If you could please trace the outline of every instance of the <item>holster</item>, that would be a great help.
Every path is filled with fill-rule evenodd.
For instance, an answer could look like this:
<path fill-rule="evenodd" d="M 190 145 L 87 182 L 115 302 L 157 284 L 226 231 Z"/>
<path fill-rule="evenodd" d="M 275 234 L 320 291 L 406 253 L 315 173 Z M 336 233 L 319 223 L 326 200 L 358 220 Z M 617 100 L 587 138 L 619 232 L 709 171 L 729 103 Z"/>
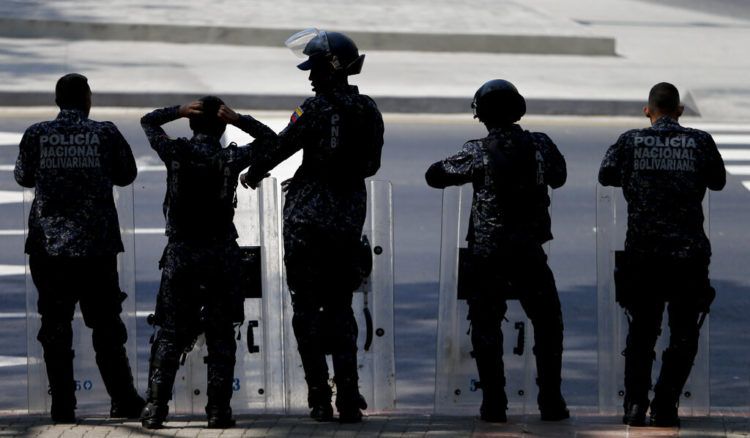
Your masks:
<path fill-rule="evenodd" d="M 634 294 L 632 276 L 632 271 L 630 268 L 628 259 L 625 251 L 615 251 L 615 258 L 614 279 L 615 287 L 615 300 L 624 308 L 628 308 L 633 302 L 634 298 Z"/>

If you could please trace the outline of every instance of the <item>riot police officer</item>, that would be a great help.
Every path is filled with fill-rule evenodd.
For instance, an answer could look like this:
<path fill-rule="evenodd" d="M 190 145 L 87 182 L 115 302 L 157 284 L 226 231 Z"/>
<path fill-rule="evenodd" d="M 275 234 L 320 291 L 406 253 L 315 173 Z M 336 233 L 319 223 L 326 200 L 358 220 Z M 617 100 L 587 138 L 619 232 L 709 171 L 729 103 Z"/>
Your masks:
<path fill-rule="evenodd" d="M 240 274 L 240 250 L 236 241 L 238 235 L 233 222 L 238 176 L 248 165 L 254 149 L 261 143 L 270 148 L 276 140 L 276 133 L 250 116 L 239 116 L 217 97 L 207 96 L 192 103 L 155 110 L 141 118 L 141 124 L 152 147 L 167 166 L 167 188 L 164 204 L 168 242 L 160 262 L 162 276 L 154 317 L 154 324 L 159 326 L 151 351 L 147 403 L 141 418 L 143 427 L 154 429 L 162 427 L 167 415 L 180 356 L 190 351 L 197 336 L 204 332 L 208 349 L 207 364 L 207 415 L 209 428 L 226 428 L 235 425 L 230 405 L 236 349 L 234 326 L 243 322 L 243 293 L 239 290 Z M 252 146 L 222 148 L 220 140 L 230 119 L 234 125 L 256 138 Z M 186 116 L 194 133 L 192 138 L 169 139 L 161 125 Z"/>
<path fill-rule="evenodd" d="M 95 121 L 88 118 L 91 107 L 91 91 L 86 77 L 79 74 L 67 74 L 59 79 L 56 85 L 56 103 L 61 109 L 55 120 L 38 123 L 28 128 L 22 138 L 14 175 L 19 185 L 36 189 L 29 216 L 29 232 L 25 246 L 34 283 L 39 293 L 38 311 L 41 316 L 41 327 L 37 338 L 42 344 L 52 400 L 51 415 L 53 422 L 74 423 L 76 406 L 71 325 L 76 303 L 80 306 L 86 326 L 92 329 L 92 338 L 98 369 L 111 400 L 110 417 L 136 418 L 145 401 L 136 392 L 125 346 L 128 334 L 120 317 L 122 301 L 128 296 L 118 288 L 117 253 L 124 251 L 113 194 L 113 185 L 126 186 L 134 182 L 137 172 L 131 148 L 113 123 Z"/>
<path fill-rule="evenodd" d="M 265 173 L 300 149 L 304 151 L 302 164 L 286 187 L 286 202 L 284 208 L 284 257 L 294 314 L 292 323 L 308 387 L 308 402 L 313 419 L 330 422 L 334 416 L 325 354 L 331 354 L 337 391 L 336 404 L 340 422 L 359 422 L 366 404 L 359 392 L 356 352 L 358 330 L 351 306 L 354 291 L 360 285 L 364 275 L 361 237 L 366 211 L 366 191 L 364 179 L 375 174 L 379 168 L 384 128 L 381 115 L 373 100 L 348 83 L 348 76 L 360 73 L 364 59 L 351 39 L 340 33 L 309 29 L 298 33 L 287 40 L 287 47 L 309 58 L 298 68 L 311 71 L 309 77 L 315 95 L 295 110 L 287 127 L 280 133 L 277 147 L 256 151 L 248 174 L 242 175 L 246 184 L 255 185 L 262 179 Z"/>
<path fill-rule="evenodd" d="M 711 136 L 703 131 L 683 127 L 677 122 L 683 111 L 678 90 L 670 83 L 658 83 L 651 89 L 644 113 L 651 121 L 652 127 L 625 132 L 607 151 L 600 168 L 599 183 L 622 188 L 628 207 L 628 225 L 625 244 L 625 259 L 616 272 L 617 299 L 629 316 L 629 326 L 625 354 L 625 394 L 623 423 L 635 426 L 645 426 L 655 344 L 660 331 L 663 311 L 667 303 L 670 332 L 669 347 L 663 352 L 661 372 L 654 388 L 654 397 L 651 403 L 650 423 L 655 426 L 675 426 L 680 424 L 677 409 L 679 396 L 688 377 L 697 351 L 700 326 L 715 293 L 709 284 L 708 269 L 711 253 L 710 244 L 704 232 L 702 202 L 706 189 L 720 190 L 725 186 L 726 177 L 723 161 Z"/>
<path fill-rule="evenodd" d="M 488 137 L 466 142 L 459 153 L 431 165 L 426 174 L 427 184 L 436 188 L 471 183 L 474 189 L 468 236 L 472 293 L 468 300 L 471 325 L 471 339 L 483 396 L 480 412 L 482 421 L 505 422 L 507 405 L 503 359 L 501 323 L 507 310 L 506 299 L 517 298 L 533 324 L 535 337 L 534 351 L 536 359 L 539 391 L 538 402 L 542 420 L 560 420 L 570 417 L 560 390 L 563 343 L 563 326 L 561 308 L 553 276 L 541 245 L 551 239 L 548 187 L 557 188 L 563 185 L 567 177 L 565 160 L 549 137 L 544 134 L 525 131 L 517 123 L 526 112 L 525 101 L 511 82 L 497 79 L 488 81 L 476 91 L 472 105 L 475 115 L 488 129 Z"/>

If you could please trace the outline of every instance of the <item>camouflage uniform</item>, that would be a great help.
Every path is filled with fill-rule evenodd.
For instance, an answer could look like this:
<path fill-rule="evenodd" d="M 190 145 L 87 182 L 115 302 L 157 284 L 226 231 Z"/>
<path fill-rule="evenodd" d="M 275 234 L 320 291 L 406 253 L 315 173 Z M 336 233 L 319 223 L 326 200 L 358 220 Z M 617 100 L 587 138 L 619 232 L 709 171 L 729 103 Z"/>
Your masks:
<path fill-rule="evenodd" d="M 381 115 L 372 99 L 359 93 L 355 86 L 345 86 L 328 93 L 307 99 L 292 115 L 292 120 L 280 135 L 278 148 L 258 150 L 247 177 L 248 181 L 258 181 L 268 171 L 300 149 L 305 152 L 302 163 L 287 188 L 284 210 L 284 257 L 294 310 L 293 325 L 309 389 L 308 398 L 311 404 L 331 398 L 325 354 L 332 354 L 337 390 L 337 407 L 350 402 L 358 395 L 356 353 L 357 327 L 351 307 L 352 294 L 362 281 L 361 267 L 356 261 L 366 213 L 366 191 L 364 179 L 375 174 L 379 167 L 384 128 Z"/>
<path fill-rule="evenodd" d="M 705 132 L 680 126 L 677 121 L 669 117 L 662 117 L 649 128 L 632 130 L 625 133 L 608 150 L 601 165 L 599 180 L 600 184 L 621 187 L 628 205 L 628 227 L 625 244 L 626 264 L 629 293 L 620 300 L 629 313 L 630 322 L 625 353 L 626 410 L 628 403 L 648 404 L 648 394 L 651 384 L 651 369 L 665 305 L 668 301 L 670 336 L 669 347 L 663 352 L 661 373 L 655 388 L 655 406 L 659 398 L 667 404 L 676 402 L 690 372 L 697 350 L 699 334 L 698 319 L 701 312 L 708 310 L 712 292 L 707 275 L 711 252 L 709 241 L 704 232 L 702 202 L 706 189 L 719 190 L 725 186 L 726 177 L 723 162 L 712 137 Z"/>
<path fill-rule="evenodd" d="M 507 310 L 506 299 L 516 295 L 534 327 L 540 405 L 559 394 L 563 333 L 561 308 L 553 276 L 541 245 L 551 239 L 548 187 L 557 188 L 563 185 L 567 177 L 564 158 L 549 137 L 541 133 L 531 133 L 514 124 L 506 128 L 492 128 L 486 138 L 466 142 L 460 152 L 431 166 L 426 175 L 428 185 L 439 188 L 470 183 L 474 188 L 468 236 L 473 296 L 468 301 L 472 327 L 471 338 L 485 402 L 494 406 L 506 406 L 501 323 Z"/>
<path fill-rule="evenodd" d="M 85 324 L 92 329 L 92 337 L 97 363 L 107 390 L 114 402 L 128 402 L 137 397 L 124 345 L 127 340 L 126 329 L 120 317 L 122 301 L 128 296 L 119 289 L 116 255 L 124 250 L 113 195 L 113 185 L 126 186 L 133 182 L 137 173 L 134 159 L 129 145 L 113 123 L 91 121 L 82 110 L 61 110 L 55 120 L 36 124 L 27 129 L 20 143 L 20 151 L 14 173 L 16 181 L 24 187 L 35 188 L 35 197 L 31 207 L 25 251 L 30 256 L 29 261 L 33 280 L 39 293 L 38 310 L 41 316 L 41 326 L 37 339 L 42 343 L 53 402 L 57 400 L 75 406 L 71 323 L 76 303 L 79 301 Z"/>
<path fill-rule="evenodd" d="M 162 274 L 154 321 L 160 328 L 152 345 L 148 394 L 149 400 L 166 404 L 170 397 L 181 353 L 189 351 L 198 334 L 205 332 L 208 350 L 207 365 L 207 385 L 208 407 L 227 408 L 231 398 L 236 347 L 233 324 L 243 322 L 243 293 L 239 290 L 240 264 L 240 251 L 236 241 L 238 235 L 233 223 L 238 175 L 249 164 L 254 147 L 221 147 L 220 138 L 197 133 L 191 138 L 170 139 L 160 126 L 180 118 L 177 106 L 153 111 L 142 118 L 141 123 L 151 145 L 167 167 L 167 188 L 164 204 L 168 242 L 160 262 Z M 274 141 L 276 133 L 249 116 L 241 116 L 238 126 L 260 141 Z"/>

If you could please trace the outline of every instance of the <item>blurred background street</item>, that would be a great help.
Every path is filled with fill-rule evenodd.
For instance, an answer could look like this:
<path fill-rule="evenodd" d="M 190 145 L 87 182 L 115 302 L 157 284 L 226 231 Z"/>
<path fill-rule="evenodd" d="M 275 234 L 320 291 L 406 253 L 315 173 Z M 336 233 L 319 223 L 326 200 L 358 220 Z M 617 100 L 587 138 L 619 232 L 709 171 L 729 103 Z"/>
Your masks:
<path fill-rule="evenodd" d="M 682 124 L 712 132 L 728 167 L 728 187 L 711 196 L 712 281 L 718 292 L 710 323 L 711 406 L 713 415 L 742 416 L 750 412 L 750 329 L 750 276 L 747 271 L 750 203 L 750 66 L 750 3 L 739 0 L 665 0 L 606 0 L 384 1 L 368 4 L 339 1 L 211 2 L 210 6 L 196 0 L 149 2 L 138 0 L 3 0 L 0 6 L 0 346 L 0 413 L 22 413 L 26 408 L 26 346 L 22 192 L 11 176 L 21 134 L 30 124 L 55 117 L 54 82 L 63 74 L 75 71 L 87 75 L 93 91 L 92 119 L 114 121 L 132 146 L 140 171 L 135 186 L 137 340 L 139 389 L 144 391 L 150 332 L 144 316 L 152 312 L 160 274 L 156 266 L 165 242 L 161 207 L 166 172 L 140 129 L 139 118 L 152 108 L 178 104 L 213 93 L 279 131 L 302 100 L 312 95 L 306 75 L 294 67 L 300 61 L 282 45 L 285 38 L 306 26 L 349 33 L 367 56 L 362 74 L 350 80 L 375 99 L 385 114 L 386 130 L 382 166 L 375 179 L 392 181 L 394 198 L 397 413 L 430 414 L 433 405 L 439 269 L 441 192 L 427 187 L 422 176 L 429 164 L 458 150 L 465 140 L 484 136 L 484 127 L 472 119 L 469 104 L 476 89 L 489 78 L 510 79 L 529 100 L 529 115 L 520 122 L 526 129 L 548 133 L 568 160 L 568 184 L 555 192 L 551 211 L 555 238 L 549 251 L 566 319 L 563 391 L 575 414 L 592 411 L 597 405 L 597 351 L 595 206 L 595 178 L 605 150 L 626 130 L 648 125 L 640 113 L 651 85 L 665 80 L 679 87 L 688 110 Z M 710 425 L 711 437 L 747 432 L 746 424 Z M 165 127 L 172 136 L 189 136 L 187 122 L 178 121 Z M 230 133 L 227 139 L 245 143 L 251 139 Z M 464 434 L 480 433 L 471 426 Z"/>

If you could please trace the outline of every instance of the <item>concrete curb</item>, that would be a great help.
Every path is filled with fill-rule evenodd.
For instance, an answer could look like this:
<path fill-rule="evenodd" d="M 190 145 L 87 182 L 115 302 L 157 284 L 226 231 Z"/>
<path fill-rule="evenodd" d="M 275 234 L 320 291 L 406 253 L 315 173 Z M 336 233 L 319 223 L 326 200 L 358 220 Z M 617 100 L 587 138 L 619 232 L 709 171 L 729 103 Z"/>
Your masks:
<path fill-rule="evenodd" d="M 40 20 L 17 18 L 0 18 L 0 37 L 19 38 L 52 38 L 72 40 L 94 40 L 147 41 L 173 43 L 212 44 L 281 47 L 284 40 L 300 29 L 244 28 L 232 27 L 184 26 L 161 24 L 147 24 L 72 22 L 56 20 Z M 615 39 L 608 37 L 563 35 L 483 34 L 439 34 L 396 32 L 377 32 L 352 30 L 347 32 L 363 50 L 377 50 L 445 52 L 465 52 L 605 56 L 615 56 Z"/>
<path fill-rule="evenodd" d="M 538 115 L 610 116 L 641 116 L 645 102 L 636 100 L 559 99 L 527 98 L 527 114 Z M 416 97 L 373 96 L 381 112 L 398 113 L 457 114 L 470 112 L 470 97 Z M 154 108 L 188 102 L 209 93 L 148 93 L 96 92 L 93 97 L 94 105 L 112 107 L 131 107 Z M 310 96 L 306 95 L 222 94 L 221 96 L 231 107 L 264 110 L 286 110 L 291 111 Z M 0 91 L 0 106 L 11 107 L 47 106 L 54 105 L 54 92 L 32 92 Z M 685 98 L 685 116 L 701 116 L 689 94 Z"/>

